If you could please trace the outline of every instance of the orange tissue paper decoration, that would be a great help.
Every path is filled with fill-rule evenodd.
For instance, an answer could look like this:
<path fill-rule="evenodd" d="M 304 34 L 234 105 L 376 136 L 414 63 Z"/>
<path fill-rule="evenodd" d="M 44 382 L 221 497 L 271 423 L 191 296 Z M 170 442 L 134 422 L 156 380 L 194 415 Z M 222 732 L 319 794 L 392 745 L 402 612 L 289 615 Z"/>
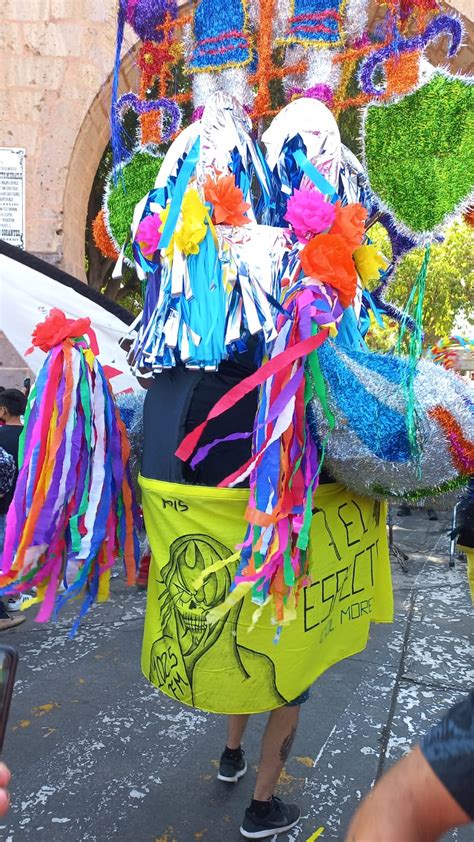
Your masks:
<path fill-rule="evenodd" d="M 103 256 L 112 259 L 117 260 L 119 254 L 110 236 L 106 226 L 104 209 L 101 209 L 95 218 L 92 225 L 93 238 L 96 246 Z"/>
<path fill-rule="evenodd" d="M 359 203 L 353 203 L 342 207 L 340 202 L 336 202 L 336 216 L 333 224 L 331 228 L 331 234 L 337 234 L 342 236 L 353 251 L 360 246 L 363 240 L 365 232 L 365 223 L 367 219 L 367 210 Z"/>
<path fill-rule="evenodd" d="M 468 208 L 463 215 L 464 222 L 472 227 L 474 227 L 474 206 Z"/>
<path fill-rule="evenodd" d="M 213 220 L 215 224 L 224 224 L 238 226 L 247 224 L 251 221 L 245 216 L 245 212 L 250 208 L 250 205 L 244 201 L 244 196 L 242 190 L 235 183 L 234 175 L 222 176 L 215 180 L 208 176 L 204 184 L 205 201 L 212 204 L 213 208 Z"/>
<path fill-rule="evenodd" d="M 338 291 L 340 301 L 343 307 L 348 307 L 355 297 L 357 286 L 357 275 L 352 256 L 352 250 L 345 237 L 338 233 L 316 235 L 303 249 L 300 256 L 303 269 L 306 275 L 329 285 Z"/>

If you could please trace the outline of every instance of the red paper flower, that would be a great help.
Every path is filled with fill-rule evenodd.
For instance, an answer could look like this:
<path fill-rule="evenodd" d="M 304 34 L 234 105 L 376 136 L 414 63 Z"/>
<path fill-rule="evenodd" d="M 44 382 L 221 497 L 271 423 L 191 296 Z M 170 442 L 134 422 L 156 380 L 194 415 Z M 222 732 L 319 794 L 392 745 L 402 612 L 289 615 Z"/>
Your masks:
<path fill-rule="evenodd" d="M 320 234 L 308 243 L 301 252 L 301 262 L 306 275 L 329 285 L 338 291 L 340 301 L 343 307 L 349 306 L 355 297 L 357 285 L 357 275 L 352 256 L 351 248 L 345 238 L 339 234 L 328 233 L 330 234 Z"/>
<path fill-rule="evenodd" d="M 353 203 L 342 207 L 340 202 L 336 202 L 336 216 L 333 224 L 331 228 L 331 234 L 338 234 L 345 238 L 346 241 L 353 251 L 362 243 L 365 231 L 365 224 L 367 217 L 367 210 L 359 203 Z"/>
<path fill-rule="evenodd" d="M 217 182 L 208 176 L 204 185 L 205 200 L 213 205 L 213 221 L 217 224 L 225 224 L 237 226 L 248 224 L 250 220 L 243 214 L 251 207 L 245 202 L 242 190 L 236 186 L 234 176 L 229 175 L 219 177 Z"/>
<path fill-rule="evenodd" d="M 91 334 L 91 322 L 90 318 L 83 318 L 75 320 L 66 318 L 65 313 L 57 308 L 53 308 L 44 322 L 39 323 L 36 327 L 32 335 L 32 346 L 26 353 L 31 353 L 34 347 L 38 347 L 45 352 L 47 352 L 67 339 L 76 339 L 87 333 Z M 93 349 L 94 353 L 98 352 Z"/>

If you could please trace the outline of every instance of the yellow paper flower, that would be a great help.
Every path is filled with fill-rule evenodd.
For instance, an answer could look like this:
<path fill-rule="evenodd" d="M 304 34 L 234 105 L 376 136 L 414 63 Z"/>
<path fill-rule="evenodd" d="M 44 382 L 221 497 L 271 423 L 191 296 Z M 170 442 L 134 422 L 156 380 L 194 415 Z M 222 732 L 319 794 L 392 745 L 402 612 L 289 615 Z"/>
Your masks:
<path fill-rule="evenodd" d="M 196 189 L 192 188 L 185 193 L 182 203 L 179 219 L 172 237 L 165 251 L 166 257 L 172 262 L 175 245 L 186 256 L 198 253 L 200 244 L 206 235 L 207 231 L 208 210 L 201 200 Z M 159 233 L 163 232 L 170 211 L 170 204 L 160 213 L 161 224 Z"/>
<path fill-rule="evenodd" d="M 183 201 L 181 211 L 182 221 L 180 226 L 175 230 L 175 237 L 176 245 L 185 255 L 196 254 L 199 252 L 199 245 L 205 237 L 207 232 L 206 218 L 208 214 L 207 209 L 201 200 L 197 190 L 191 189 L 186 192 Z"/>
<path fill-rule="evenodd" d="M 363 245 L 356 249 L 353 255 L 353 259 L 355 263 L 357 271 L 364 285 L 367 286 L 370 281 L 378 281 L 380 277 L 379 269 L 385 270 L 388 266 L 388 262 L 381 254 L 374 245 Z"/>

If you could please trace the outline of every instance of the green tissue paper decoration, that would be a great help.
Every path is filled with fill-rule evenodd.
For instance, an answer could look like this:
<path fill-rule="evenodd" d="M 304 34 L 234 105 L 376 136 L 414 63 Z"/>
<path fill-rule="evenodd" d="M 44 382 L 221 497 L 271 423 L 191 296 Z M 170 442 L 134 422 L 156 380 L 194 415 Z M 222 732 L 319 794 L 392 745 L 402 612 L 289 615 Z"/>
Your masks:
<path fill-rule="evenodd" d="M 397 102 L 368 106 L 365 113 L 364 126 L 364 146 L 365 164 L 371 187 L 402 228 L 419 237 L 435 231 L 445 223 L 448 217 L 467 204 L 474 188 L 474 87 L 470 80 L 437 71 L 426 84 Z"/>
<path fill-rule="evenodd" d="M 136 204 L 152 189 L 163 160 L 164 155 L 155 155 L 145 149 L 138 149 L 128 162 L 121 166 L 115 184 L 113 172 L 109 175 L 106 186 L 104 201 L 106 223 L 110 234 L 119 252 L 130 233 L 130 229 Z M 125 250 L 125 260 L 133 266 L 133 257 L 130 243 Z"/>

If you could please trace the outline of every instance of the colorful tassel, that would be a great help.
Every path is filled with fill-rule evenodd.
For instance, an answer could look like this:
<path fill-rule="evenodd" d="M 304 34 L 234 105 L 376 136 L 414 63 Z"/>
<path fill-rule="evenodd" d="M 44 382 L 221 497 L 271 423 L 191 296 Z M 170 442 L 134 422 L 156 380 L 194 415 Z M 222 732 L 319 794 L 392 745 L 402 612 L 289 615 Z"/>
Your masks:
<path fill-rule="evenodd" d="M 37 621 L 46 621 L 70 599 L 85 591 L 79 618 L 72 630 L 73 635 L 82 617 L 95 600 L 107 598 L 110 569 L 120 557 L 124 560 L 128 583 L 133 585 L 138 561 L 138 543 L 136 535 L 138 516 L 132 490 L 129 467 L 129 448 L 124 428 L 103 369 L 91 347 L 98 351 L 89 319 L 69 320 L 56 308 L 33 334 L 33 344 L 48 352 L 30 396 L 20 445 L 19 460 L 20 469 L 14 497 L 8 516 L 0 582 L 0 594 L 24 592 L 36 585 L 41 606 Z M 67 589 L 56 601 L 57 588 L 62 580 Z"/>
<path fill-rule="evenodd" d="M 325 441 L 320 450 L 309 434 L 307 409 L 311 400 L 319 398 L 331 429 L 335 423 L 326 401 L 324 383 L 315 351 L 335 331 L 344 311 L 336 294 L 331 288 L 307 278 L 299 277 L 301 268 L 298 261 L 294 273 L 295 283 L 289 282 L 286 294 L 282 298 L 277 326 L 278 334 L 269 361 L 219 401 L 204 422 L 185 438 L 175 455 L 187 460 L 194 450 L 208 421 L 219 416 L 255 387 L 260 387 L 260 403 L 254 431 L 253 454 L 247 464 L 223 481 L 220 486 L 235 486 L 250 475 L 250 501 L 246 516 L 249 526 L 241 550 L 241 563 L 234 581 L 234 588 L 243 594 L 251 586 L 253 601 L 262 606 L 270 597 L 273 601 L 276 622 L 281 625 L 291 621 L 299 591 L 306 581 L 306 567 L 313 494 L 318 484 L 324 453 Z M 199 449 L 192 461 L 193 466 L 202 460 L 217 442 Z M 229 597 L 228 606 L 235 598 L 234 591 Z"/>

